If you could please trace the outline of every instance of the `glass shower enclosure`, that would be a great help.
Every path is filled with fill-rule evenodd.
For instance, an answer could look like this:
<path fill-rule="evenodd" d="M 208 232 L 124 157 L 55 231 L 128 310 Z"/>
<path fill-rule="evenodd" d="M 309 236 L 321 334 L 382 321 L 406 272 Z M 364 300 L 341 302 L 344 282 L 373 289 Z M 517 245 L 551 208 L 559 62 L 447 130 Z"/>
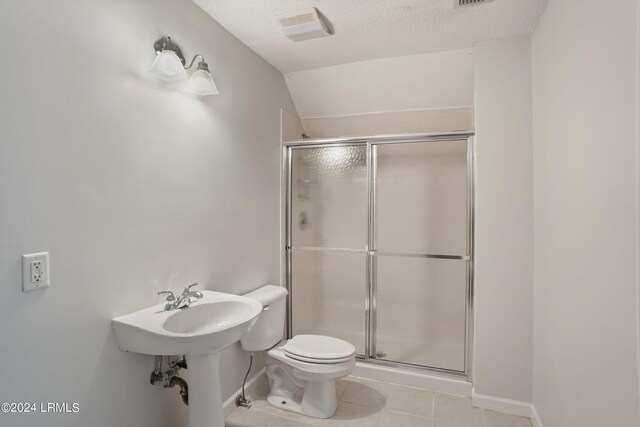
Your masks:
<path fill-rule="evenodd" d="M 375 363 L 418 367 L 465 376 L 469 374 L 472 321 L 473 247 L 473 137 L 468 132 L 442 135 L 435 135 L 305 140 L 288 143 L 284 148 L 285 204 L 285 266 L 287 286 L 290 292 L 288 304 L 288 335 L 319 334 L 341 338 L 354 344 L 359 358 Z"/>

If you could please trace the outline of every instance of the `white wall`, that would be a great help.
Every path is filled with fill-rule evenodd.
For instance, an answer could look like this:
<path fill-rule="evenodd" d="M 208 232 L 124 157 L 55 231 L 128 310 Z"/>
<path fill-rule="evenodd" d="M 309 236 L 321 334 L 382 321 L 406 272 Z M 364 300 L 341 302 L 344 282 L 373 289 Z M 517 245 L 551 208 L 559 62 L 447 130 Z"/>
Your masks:
<path fill-rule="evenodd" d="M 640 409 L 638 391 L 638 340 L 637 257 L 637 111 L 638 4 L 637 0 L 621 0 L 616 2 L 555 0 L 550 3 L 533 37 L 533 59 L 535 196 L 534 404 L 544 427 L 612 426 L 637 427 L 640 423 Z"/>
<path fill-rule="evenodd" d="M 284 74 L 301 119 L 318 117 L 393 111 L 459 107 L 470 106 L 473 102 L 473 49 L 458 50 L 364 61 Z"/>
<path fill-rule="evenodd" d="M 279 171 L 280 107 L 295 112 L 282 75 L 213 21 L 190 1 L 40 1 L 6 0 L 0 3 L 0 36 L 7 46 L 5 65 L 0 68 L 0 321 L 1 402 L 79 402 L 79 415 L 1 415 L 2 426 L 157 426 L 163 423 L 163 398 L 177 401 L 178 392 L 149 386 L 152 357 L 124 353 L 117 349 L 109 319 L 157 303 L 157 290 L 169 288 L 175 291 L 195 281 L 203 288 L 239 293 L 279 280 Z M 214 97 L 195 98 L 182 90 L 183 84 L 164 84 L 146 72 L 154 57 L 152 43 L 162 35 L 171 35 L 187 56 L 202 52 L 207 58 L 221 94 Z M 41 292 L 21 293 L 20 255 L 38 251 L 50 251 L 52 287 Z M 239 388 L 249 358 L 236 346 L 223 353 L 222 385 L 225 398 Z"/>
<path fill-rule="evenodd" d="M 308 135 L 313 138 L 320 138 L 342 136 L 373 135 L 412 133 L 429 133 L 459 131 L 466 131 L 474 128 L 473 121 L 473 107 L 466 107 L 395 111 L 379 113 L 351 114 L 352 115 L 316 117 L 302 119 L 302 123 Z"/>
<path fill-rule="evenodd" d="M 477 158 L 475 298 L 474 303 L 475 324 L 473 381 L 476 393 L 523 402 L 532 402 L 532 296 L 533 274 L 533 205 L 531 79 L 530 39 L 526 36 L 480 43 L 475 49 L 476 153 Z"/>
<path fill-rule="evenodd" d="M 281 114 L 281 141 L 283 142 L 297 140 L 302 138 L 305 131 L 301 120 L 297 117 L 282 109 Z"/>

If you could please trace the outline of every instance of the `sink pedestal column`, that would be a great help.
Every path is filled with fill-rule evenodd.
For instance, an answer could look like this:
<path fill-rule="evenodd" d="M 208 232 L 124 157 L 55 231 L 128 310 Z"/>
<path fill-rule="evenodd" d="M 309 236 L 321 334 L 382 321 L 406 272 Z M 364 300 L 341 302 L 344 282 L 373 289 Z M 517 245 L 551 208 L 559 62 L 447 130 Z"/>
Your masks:
<path fill-rule="evenodd" d="M 188 427 L 224 427 L 224 418 L 222 397 L 221 395 L 219 370 L 220 362 L 220 351 L 215 354 L 193 355 L 187 355 L 189 400 L 188 417 Z"/>

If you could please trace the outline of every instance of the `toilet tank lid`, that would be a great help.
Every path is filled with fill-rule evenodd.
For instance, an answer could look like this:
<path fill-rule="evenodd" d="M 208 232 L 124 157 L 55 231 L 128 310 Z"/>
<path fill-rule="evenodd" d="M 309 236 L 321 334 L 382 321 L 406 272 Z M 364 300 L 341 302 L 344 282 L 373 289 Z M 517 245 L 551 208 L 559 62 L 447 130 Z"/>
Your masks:
<path fill-rule="evenodd" d="M 281 286 L 273 285 L 266 285 L 262 287 L 243 295 L 246 297 L 258 301 L 264 308 L 280 300 L 285 297 L 288 293 L 287 289 Z"/>

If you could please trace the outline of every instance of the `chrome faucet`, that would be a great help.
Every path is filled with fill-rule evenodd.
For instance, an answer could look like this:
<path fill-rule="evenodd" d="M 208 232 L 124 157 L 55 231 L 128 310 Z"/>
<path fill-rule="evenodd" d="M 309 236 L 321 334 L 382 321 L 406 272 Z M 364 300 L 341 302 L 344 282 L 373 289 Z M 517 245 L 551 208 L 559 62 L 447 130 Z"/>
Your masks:
<path fill-rule="evenodd" d="M 164 291 L 158 292 L 158 295 L 167 294 L 165 307 L 164 308 L 165 311 L 171 311 L 177 309 L 188 308 L 191 303 L 193 298 L 196 300 L 203 298 L 202 292 L 198 291 L 190 291 L 191 288 L 198 285 L 196 282 L 184 288 L 182 294 L 176 297 L 172 291 Z"/>

